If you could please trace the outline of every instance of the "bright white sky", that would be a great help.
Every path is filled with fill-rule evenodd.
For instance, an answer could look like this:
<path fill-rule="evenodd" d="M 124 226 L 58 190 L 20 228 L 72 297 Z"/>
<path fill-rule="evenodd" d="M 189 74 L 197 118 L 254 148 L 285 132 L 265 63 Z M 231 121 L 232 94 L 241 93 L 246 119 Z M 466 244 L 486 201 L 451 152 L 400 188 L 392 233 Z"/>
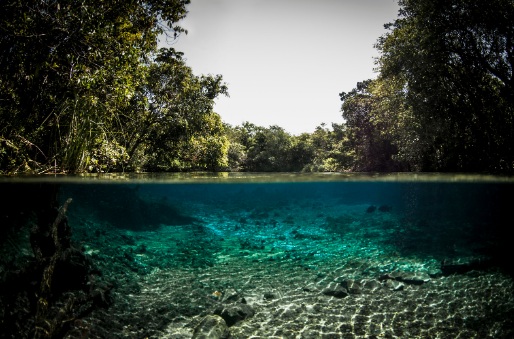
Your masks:
<path fill-rule="evenodd" d="M 386 31 L 382 26 L 397 19 L 398 6 L 396 0 L 192 0 L 188 8 L 189 14 L 179 25 L 190 32 L 186 35 L 182 34 L 172 47 L 183 52 L 188 64 L 196 75 L 207 74 L 221 74 L 228 85 L 230 98 L 222 97 L 216 101 L 215 111 L 220 114 L 224 122 L 234 125 L 247 121 L 262 126 L 279 125 L 292 134 L 311 132 L 322 123 L 342 123 L 339 93 L 351 91 L 358 81 L 375 78 L 373 58 L 379 55 L 373 45 Z"/>

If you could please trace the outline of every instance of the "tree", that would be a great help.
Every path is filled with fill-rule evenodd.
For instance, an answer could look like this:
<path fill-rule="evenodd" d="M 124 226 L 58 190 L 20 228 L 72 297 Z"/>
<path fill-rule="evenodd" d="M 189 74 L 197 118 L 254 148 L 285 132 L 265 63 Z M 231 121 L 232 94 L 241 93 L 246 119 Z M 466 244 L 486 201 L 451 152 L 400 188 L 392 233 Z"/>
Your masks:
<path fill-rule="evenodd" d="M 413 167 L 425 170 L 510 172 L 514 171 L 514 114 L 513 110 L 514 82 L 512 71 L 514 64 L 514 2 L 510 0 L 494 0 L 483 2 L 468 0 L 430 0 L 400 0 L 400 17 L 393 23 L 386 26 L 392 30 L 378 40 L 377 47 L 381 53 L 378 63 L 381 83 L 397 82 L 396 88 L 404 92 L 405 106 L 401 114 L 412 122 L 407 142 L 415 145 L 416 152 L 401 151 L 399 155 L 410 161 L 417 159 Z M 392 117 L 396 112 L 389 112 Z"/>
<path fill-rule="evenodd" d="M 280 127 L 275 125 L 268 127 L 259 126 L 245 121 L 241 126 L 229 127 L 227 128 L 229 140 L 229 166 L 232 170 L 253 171 L 300 171 L 311 161 L 312 149 L 309 143 L 309 136 L 305 134 L 298 137 L 293 136 Z"/>
<path fill-rule="evenodd" d="M 292 170 L 289 163 L 289 150 L 291 146 L 291 136 L 281 127 L 275 125 L 268 128 L 260 127 L 256 127 L 251 133 L 251 137 L 248 138 L 249 141 L 246 165 L 246 170 L 251 171 L 288 171 Z"/>
<path fill-rule="evenodd" d="M 346 130 L 346 138 L 343 143 L 347 148 L 353 150 L 351 156 L 353 165 L 351 169 L 355 171 L 378 171 L 382 172 L 398 170 L 401 166 L 394 160 L 394 156 L 397 152 L 391 134 L 385 131 L 386 124 L 384 119 L 379 114 L 380 111 L 376 109 L 381 100 L 374 92 L 375 86 L 375 82 L 371 80 L 367 80 L 357 84 L 357 87 L 348 93 L 342 92 L 339 96 L 343 102 L 341 109 L 345 120 Z"/>
<path fill-rule="evenodd" d="M 219 115 L 213 112 L 214 99 L 219 95 L 229 95 L 221 76 L 195 76 L 182 58 L 182 54 L 172 49 L 161 49 L 154 61 L 149 65 L 146 79 L 138 89 L 122 119 L 127 130 L 126 144 L 133 168 L 157 171 L 200 169 L 218 169 L 226 166 L 228 141 L 224 134 L 224 129 Z M 141 153 L 146 156 L 134 156 Z"/>
<path fill-rule="evenodd" d="M 146 76 L 149 61 L 156 48 L 158 35 L 164 32 L 164 27 L 169 27 L 173 35 L 185 31 L 175 24 L 185 16 L 189 0 L 105 1 L 101 0 L 81 1 L 32 1 L 4 0 L 0 14 L 0 118 L 0 166 L 3 172 L 35 171 L 43 172 L 55 166 L 64 171 L 79 171 L 87 168 L 95 154 L 100 155 L 97 160 L 101 162 L 107 159 L 112 162 L 126 158 L 126 151 L 119 137 L 124 131 L 119 113 L 125 110 Z"/>
<path fill-rule="evenodd" d="M 425 156 L 422 143 L 418 142 L 418 136 L 420 132 L 430 133 L 430 129 L 424 130 L 419 127 L 419 122 L 413 117 L 411 108 L 406 104 L 405 95 L 404 82 L 393 77 L 386 79 L 380 77 L 370 82 L 368 89 L 373 98 L 372 104 L 371 119 L 372 124 L 381 143 L 382 149 L 377 151 L 384 164 L 381 166 L 382 170 L 395 171 L 402 171 L 421 170 L 420 164 L 422 163 Z"/>
<path fill-rule="evenodd" d="M 348 153 L 349 149 L 344 143 L 347 139 L 346 124 L 340 124 L 332 123 L 330 130 L 324 123 L 316 127 L 314 132 L 305 137 L 305 142 L 308 146 L 306 153 L 310 155 L 305 158 L 302 170 L 306 172 L 330 172 L 347 171 L 353 169 L 353 157 Z"/>
<path fill-rule="evenodd" d="M 247 158 L 247 144 L 243 144 L 243 135 L 242 130 L 240 126 L 235 126 L 235 127 L 225 123 L 224 126 L 225 134 L 228 139 L 227 161 L 228 163 L 226 168 L 230 171 L 242 171 L 244 170 Z"/>
<path fill-rule="evenodd" d="M 306 168 L 312 161 L 315 155 L 315 149 L 311 139 L 311 133 L 303 133 L 297 136 L 291 136 L 291 142 L 288 153 L 288 165 L 291 171 L 311 171 L 311 168 Z"/>

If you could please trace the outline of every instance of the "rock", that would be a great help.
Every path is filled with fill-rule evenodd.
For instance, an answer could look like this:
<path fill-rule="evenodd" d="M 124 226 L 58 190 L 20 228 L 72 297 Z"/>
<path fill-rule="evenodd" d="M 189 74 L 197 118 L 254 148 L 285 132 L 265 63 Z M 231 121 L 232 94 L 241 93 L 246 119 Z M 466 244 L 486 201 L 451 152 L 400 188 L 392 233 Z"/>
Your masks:
<path fill-rule="evenodd" d="M 332 296 L 338 298 L 343 298 L 347 296 L 348 296 L 348 291 L 342 285 L 338 283 L 332 282 L 324 289 L 322 291 L 323 294 L 328 296 Z"/>
<path fill-rule="evenodd" d="M 263 295 L 263 299 L 266 300 L 271 300 L 276 298 L 276 295 L 274 293 L 270 292 L 265 292 Z"/>
<path fill-rule="evenodd" d="M 477 259 L 470 259 L 462 261 L 452 261 L 444 260 L 441 264 L 441 270 L 443 275 L 446 276 L 453 274 L 461 274 L 466 273 L 472 270 L 484 270 L 493 266 L 493 260 L 486 258 L 479 258 Z"/>
<path fill-rule="evenodd" d="M 382 288 L 382 285 L 379 281 L 375 280 L 363 280 L 362 282 L 361 280 L 362 289 L 370 292 L 374 292 Z"/>
<path fill-rule="evenodd" d="M 216 339 L 229 338 L 230 334 L 226 323 L 224 319 L 218 315 L 206 315 L 202 320 L 195 328 L 193 334 L 192 339 Z"/>
<path fill-rule="evenodd" d="M 355 294 L 372 293 L 383 288 L 383 286 L 381 282 L 377 280 L 372 279 L 370 280 L 366 279 L 358 280 L 348 279 L 340 282 L 341 286 L 345 288 L 349 294 Z"/>
<path fill-rule="evenodd" d="M 396 279 L 407 284 L 414 285 L 421 285 L 425 283 L 430 281 L 430 277 L 428 273 L 422 272 L 417 272 L 413 273 L 405 273 Z"/>
<path fill-rule="evenodd" d="M 368 213 L 372 213 L 376 210 L 376 206 L 371 205 L 371 206 L 368 207 L 366 211 Z"/>
<path fill-rule="evenodd" d="M 438 278 L 442 276 L 442 272 L 441 269 L 431 269 L 428 273 L 428 275 L 432 278 Z"/>
<path fill-rule="evenodd" d="M 229 327 L 240 321 L 245 319 L 254 315 L 254 311 L 252 307 L 243 303 L 238 302 L 230 304 L 222 305 L 215 309 L 214 314 L 221 316 Z"/>
<path fill-rule="evenodd" d="M 361 294 L 362 292 L 362 288 L 359 282 L 350 279 L 345 281 L 340 284 L 347 290 L 349 294 Z"/>
<path fill-rule="evenodd" d="M 386 274 L 380 275 L 378 279 L 380 281 L 393 280 L 395 279 L 391 274 L 387 273 Z"/>
<path fill-rule="evenodd" d="M 425 283 L 430 281 L 430 277 L 428 273 L 422 272 L 394 272 L 382 275 L 379 278 L 380 281 L 389 280 L 395 280 L 406 284 L 413 285 L 421 285 Z"/>
<path fill-rule="evenodd" d="M 387 287 L 394 291 L 399 291 L 403 290 L 405 285 L 401 282 L 396 280 L 386 280 L 384 284 Z"/>
<path fill-rule="evenodd" d="M 147 252 L 147 246 L 144 244 L 140 244 L 134 251 L 139 254 L 143 254 Z"/>
<path fill-rule="evenodd" d="M 223 295 L 221 302 L 226 303 L 239 302 L 246 303 L 245 299 L 240 296 L 238 292 L 234 289 L 227 289 Z"/>

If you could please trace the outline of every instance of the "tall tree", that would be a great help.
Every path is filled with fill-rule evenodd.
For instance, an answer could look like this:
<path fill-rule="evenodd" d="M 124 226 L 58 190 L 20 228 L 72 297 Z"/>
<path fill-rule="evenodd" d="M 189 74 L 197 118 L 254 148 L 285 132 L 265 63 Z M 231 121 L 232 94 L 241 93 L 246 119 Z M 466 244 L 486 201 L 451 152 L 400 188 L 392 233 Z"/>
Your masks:
<path fill-rule="evenodd" d="M 109 158 L 109 154 L 116 154 L 119 158 L 125 152 L 117 137 L 123 127 L 120 122 L 119 112 L 123 111 L 144 79 L 148 61 L 157 46 L 157 37 L 164 32 L 164 27 L 170 27 L 170 34 L 177 34 L 184 31 L 175 24 L 185 16 L 187 0 L 127 0 L 55 1 L 37 0 L 33 1 L 3 0 L 0 15 L 0 127 L 0 168 L 8 173 L 27 170 L 42 171 L 55 164 L 62 170 L 74 171 L 84 169 L 95 152 Z"/>
<path fill-rule="evenodd" d="M 348 171 L 353 169 L 355 160 L 352 151 L 347 144 L 348 136 L 346 124 L 340 124 L 332 123 L 331 128 L 329 128 L 324 124 L 317 126 L 314 132 L 305 137 L 301 136 L 299 137 L 307 139 L 302 142 L 307 144 L 305 153 L 310 155 L 304 158 L 303 171 L 314 172 L 329 172 Z"/>
<path fill-rule="evenodd" d="M 226 166 L 228 141 L 219 115 L 213 112 L 214 99 L 220 95 L 228 95 L 227 87 L 223 82 L 221 76 L 197 76 L 193 74 L 192 69 L 185 64 L 181 53 L 171 49 L 161 49 L 152 63 L 148 67 L 146 78 L 136 92 L 121 119 L 127 130 L 125 140 L 132 167 L 136 169 L 158 170 L 218 169 Z"/>
<path fill-rule="evenodd" d="M 350 92 L 346 93 L 341 93 L 340 97 L 343 102 L 341 109 L 346 126 L 346 137 L 344 140 L 344 146 L 353 151 L 350 155 L 353 159 L 351 169 L 355 171 L 380 171 L 382 172 L 400 170 L 401 166 L 394 158 L 397 152 L 397 148 L 394 144 L 392 134 L 386 129 L 387 124 L 380 114 L 381 112 L 377 108 L 382 98 L 375 93 L 376 86 L 375 81 L 367 80 L 357 84 L 357 87 Z"/>
<path fill-rule="evenodd" d="M 291 145 L 291 135 L 282 128 L 275 125 L 268 128 L 260 127 L 256 127 L 248 149 L 248 157 L 246 163 L 247 170 L 252 171 L 290 171 L 289 152 Z"/>
<path fill-rule="evenodd" d="M 228 133 L 230 141 L 229 151 L 230 163 L 230 168 L 234 170 L 253 171 L 301 171 L 306 164 L 310 161 L 312 149 L 309 144 L 308 137 L 304 136 L 296 137 L 291 135 L 282 128 L 275 125 L 268 127 L 259 126 L 245 121 L 241 126 L 232 127 L 228 127 Z"/>
<path fill-rule="evenodd" d="M 468 0 L 400 0 L 400 17 L 393 23 L 386 26 L 392 30 L 378 40 L 377 47 L 381 53 L 378 63 L 381 83 L 396 82 L 396 98 L 398 93 L 405 97 L 405 105 L 400 113 L 411 121 L 409 133 L 402 134 L 407 144 L 415 144 L 413 152 L 403 147 L 404 160 L 417 161 L 413 167 L 426 170 L 512 172 L 514 168 L 514 82 L 513 75 L 514 53 L 514 0 L 494 0 L 483 2 Z M 389 115 L 394 117 L 396 113 L 390 110 Z"/>

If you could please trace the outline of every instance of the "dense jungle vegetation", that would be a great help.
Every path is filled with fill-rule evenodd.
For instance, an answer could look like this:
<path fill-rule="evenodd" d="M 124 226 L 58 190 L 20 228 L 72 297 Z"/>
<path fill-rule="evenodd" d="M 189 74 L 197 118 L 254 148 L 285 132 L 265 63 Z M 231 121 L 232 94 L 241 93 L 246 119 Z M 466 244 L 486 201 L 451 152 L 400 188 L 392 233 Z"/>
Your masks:
<path fill-rule="evenodd" d="M 459 171 L 514 173 L 514 0 L 399 0 L 400 9 L 397 20 L 385 25 L 388 33 L 378 38 L 377 78 L 359 82 L 353 90 L 341 93 L 343 124 L 320 125 L 312 134 L 292 135 L 279 126 L 261 127 L 248 122 L 238 126 L 228 126 L 213 109 L 214 99 L 229 93 L 221 75 L 196 75 L 186 63 L 182 53 L 171 48 L 158 49 L 158 38 L 175 39 L 187 32 L 177 24 L 186 16 L 188 0 L 37 0 L 33 1 L 3 0 L 0 16 L 0 173 L 15 173 L 137 171 L 235 170 L 246 171 Z"/>

